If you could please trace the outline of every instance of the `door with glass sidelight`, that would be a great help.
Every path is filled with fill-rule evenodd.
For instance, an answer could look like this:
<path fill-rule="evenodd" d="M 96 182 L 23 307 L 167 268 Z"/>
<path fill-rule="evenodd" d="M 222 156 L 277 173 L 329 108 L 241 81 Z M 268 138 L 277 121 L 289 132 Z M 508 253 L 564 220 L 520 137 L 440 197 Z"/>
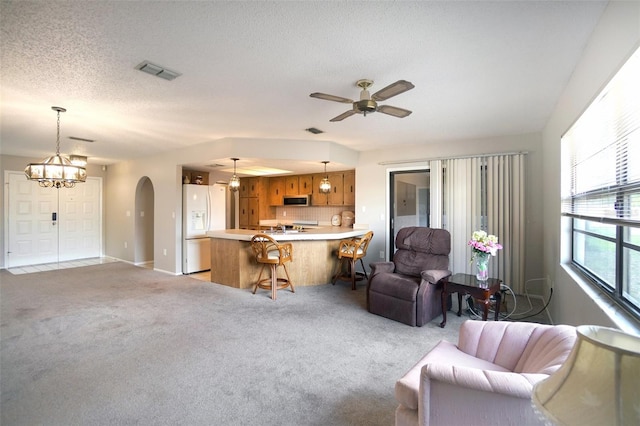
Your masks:
<path fill-rule="evenodd" d="M 42 188 L 36 182 L 27 180 L 22 172 L 8 172 L 8 184 L 5 208 L 5 215 L 8 231 L 6 245 L 5 264 L 7 268 L 96 257 L 101 256 L 102 249 L 101 178 L 88 177 L 85 183 L 79 183 L 73 188 Z"/>

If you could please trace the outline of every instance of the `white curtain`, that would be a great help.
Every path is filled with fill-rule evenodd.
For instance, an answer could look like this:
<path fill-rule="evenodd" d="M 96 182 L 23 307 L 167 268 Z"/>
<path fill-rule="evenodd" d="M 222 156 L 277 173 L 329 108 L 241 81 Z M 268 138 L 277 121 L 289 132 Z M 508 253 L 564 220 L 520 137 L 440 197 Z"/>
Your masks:
<path fill-rule="evenodd" d="M 452 250 L 450 258 L 450 265 L 453 272 L 475 274 L 475 266 L 470 263 L 472 253 L 467 244 L 474 230 L 483 230 L 497 236 L 504 249 L 498 252 L 497 257 L 491 257 L 489 271 L 491 277 L 500 279 L 517 293 L 524 292 L 524 269 L 525 265 L 524 252 L 525 245 L 524 236 L 524 154 L 502 155 L 443 160 L 443 166 L 445 171 L 444 184 L 444 212 L 443 227 L 451 232 L 452 240 Z"/>
<path fill-rule="evenodd" d="M 430 186 L 430 195 L 429 206 L 430 214 L 429 223 L 431 228 L 443 228 L 443 210 L 443 166 L 441 160 L 433 160 L 429 162 Z"/>

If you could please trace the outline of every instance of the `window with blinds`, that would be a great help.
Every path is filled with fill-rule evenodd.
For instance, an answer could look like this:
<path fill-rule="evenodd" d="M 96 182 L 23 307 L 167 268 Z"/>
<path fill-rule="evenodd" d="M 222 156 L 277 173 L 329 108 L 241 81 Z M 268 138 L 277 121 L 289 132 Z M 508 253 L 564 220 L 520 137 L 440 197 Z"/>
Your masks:
<path fill-rule="evenodd" d="M 570 218 L 572 223 L 572 262 L 605 291 L 633 314 L 640 318 L 640 49 L 638 49 L 562 138 L 562 214 Z"/>

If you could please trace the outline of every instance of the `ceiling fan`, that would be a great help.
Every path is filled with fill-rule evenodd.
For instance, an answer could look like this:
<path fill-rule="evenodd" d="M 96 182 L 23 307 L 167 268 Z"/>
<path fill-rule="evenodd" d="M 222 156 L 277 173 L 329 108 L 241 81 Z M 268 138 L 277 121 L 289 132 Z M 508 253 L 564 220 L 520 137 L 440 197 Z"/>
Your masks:
<path fill-rule="evenodd" d="M 329 120 L 332 122 L 340 121 L 357 113 L 362 113 L 365 117 L 368 113 L 379 112 L 400 118 L 404 118 L 412 113 L 412 111 L 387 105 L 378 105 L 377 101 L 384 101 L 392 97 L 405 92 L 415 87 L 412 83 L 405 80 L 399 80 L 378 91 L 372 95 L 369 94 L 368 88 L 373 85 L 373 80 L 361 79 L 356 82 L 356 86 L 362 89 L 359 101 L 354 101 L 350 99 L 332 95 L 317 92 L 310 94 L 310 97 L 343 103 L 351 103 L 353 108 Z"/>

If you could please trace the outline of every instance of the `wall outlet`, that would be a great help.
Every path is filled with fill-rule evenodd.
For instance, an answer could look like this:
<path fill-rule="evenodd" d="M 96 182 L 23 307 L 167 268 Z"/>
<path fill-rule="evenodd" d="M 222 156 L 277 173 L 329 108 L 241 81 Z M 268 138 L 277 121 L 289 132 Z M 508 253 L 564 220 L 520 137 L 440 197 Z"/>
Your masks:
<path fill-rule="evenodd" d="M 282 215 L 284 217 L 286 217 L 286 211 L 283 210 Z"/>
<path fill-rule="evenodd" d="M 127 249 L 128 248 L 128 244 L 125 240 L 124 244 L 124 248 Z"/>
<path fill-rule="evenodd" d="M 166 256 L 167 256 L 167 249 L 163 249 L 163 255 Z"/>
<path fill-rule="evenodd" d="M 380 259 L 384 259 L 385 255 L 384 251 L 380 251 L 379 253 L 379 257 Z"/>

